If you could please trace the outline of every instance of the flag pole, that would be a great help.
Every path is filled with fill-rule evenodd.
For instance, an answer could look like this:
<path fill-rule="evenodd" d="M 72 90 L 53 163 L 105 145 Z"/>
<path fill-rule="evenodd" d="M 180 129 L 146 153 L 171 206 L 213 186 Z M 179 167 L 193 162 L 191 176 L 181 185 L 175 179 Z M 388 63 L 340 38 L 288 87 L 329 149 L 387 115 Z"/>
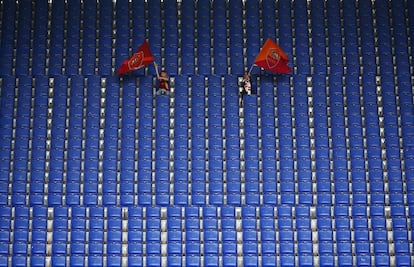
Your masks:
<path fill-rule="evenodd" d="M 255 65 L 256 64 L 252 64 L 252 65 L 249 70 L 248 74 L 250 77 L 250 74 L 252 70 Z"/>

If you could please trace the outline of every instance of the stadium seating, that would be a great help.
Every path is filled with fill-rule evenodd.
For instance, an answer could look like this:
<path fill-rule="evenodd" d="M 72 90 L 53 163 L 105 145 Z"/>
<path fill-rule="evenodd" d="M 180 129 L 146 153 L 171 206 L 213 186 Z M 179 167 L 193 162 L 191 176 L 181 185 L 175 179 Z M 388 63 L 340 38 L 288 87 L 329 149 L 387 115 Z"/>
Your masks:
<path fill-rule="evenodd" d="M 414 31 L 414 2 L 407 0 L 346 1 L 336 0 L 261 0 L 196 1 L 192 0 L 34 1 L 2 0 L 0 8 L 0 266 L 411 266 L 414 261 L 414 249 L 411 217 L 414 213 L 414 139 L 412 35 Z M 119 66 L 132 55 L 144 40 L 148 41 L 155 61 L 170 74 L 171 95 L 156 96 L 156 74 L 152 64 L 120 77 L 116 76 Z M 292 73 L 287 75 L 271 73 L 252 65 L 267 37 L 273 39 L 287 53 Z M 251 68 L 254 95 L 240 97 L 239 78 Z"/>

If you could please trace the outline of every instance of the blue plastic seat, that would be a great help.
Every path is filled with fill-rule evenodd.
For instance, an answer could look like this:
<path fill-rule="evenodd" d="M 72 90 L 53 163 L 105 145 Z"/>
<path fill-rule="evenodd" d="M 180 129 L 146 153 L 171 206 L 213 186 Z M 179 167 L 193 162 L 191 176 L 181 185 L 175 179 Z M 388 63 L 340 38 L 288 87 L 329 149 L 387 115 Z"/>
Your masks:
<path fill-rule="evenodd" d="M 33 266 L 45 266 L 45 256 L 43 255 L 35 254 L 37 255 L 32 255 L 30 258 L 32 267 Z"/>
<path fill-rule="evenodd" d="M 121 255 L 113 254 L 112 255 L 108 255 L 107 260 L 107 265 L 110 266 L 115 266 L 113 267 L 121 265 Z"/>
<path fill-rule="evenodd" d="M 89 251 L 88 253 L 92 255 L 101 255 L 103 252 L 103 243 L 101 242 L 92 242 L 90 243 L 89 244 Z"/>
<path fill-rule="evenodd" d="M 394 241 L 399 242 L 403 242 L 407 240 L 408 240 L 408 234 L 406 228 L 402 228 L 400 229 L 393 229 Z"/>
<path fill-rule="evenodd" d="M 13 255 L 12 258 L 12 265 L 15 266 L 26 266 L 26 264 L 27 256 L 25 255 Z"/>
<path fill-rule="evenodd" d="M 397 254 L 396 261 L 396 265 L 399 266 L 410 266 L 411 262 L 410 264 L 410 255 L 408 254 L 399 254 L 398 256 Z"/>
<path fill-rule="evenodd" d="M 52 261 L 53 266 L 66 266 L 66 255 L 64 254 L 54 254 L 52 257 L 51 263 Z"/>
<path fill-rule="evenodd" d="M 72 230 L 71 233 L 71 241 L 75 243 L 84 243 L 86 239 L 85 232 L 86 231 L 78 229 L 76 230 Z"/>
<path fill-rule="evenodd" d="M 236 242 L 236 237 L 235 224 L 234 220 L 228 220 L 230 219 L 223 220 L 222 218 L 222 228 L 226 230 L 222 232 L 222 239 L 223 243 L 229 243 Z"/>
<path fill-rule="evenodd" d="M 161 246 L 160 242 L 152 241 L 147 243 L 147 254 L 153 257 L 160 256 L 161 250 Z"/>
<path fill-rule="evenodd" d="M 192 240 L 194 241 L 187 241 L 186 244 L 186 253 L 192 255 L 199 255 L 200 253 L 200 245 L 196 238 Z"/>
<path fill-rule="evenodd" d="M 206 255 L 205 256 L 204 261 L 204 265 L 207 266 L 212 266 L 210 267 L 218 266 L 219 262 L 218 255 L 216 254 L 208 254 Z"/>
<path fill-rule="evenodd" d="M 388 254 L 375 254 L 375 262 L 377 266 L 389 266 L 390 264 L 390 258 Z"/>
<path fill-rule="evenodd" d="M 219 251 L 218 248 L 218 243 L 216 242 L 206 242 L 204 246 L 204 253 L 208 255 L 217 255 L 218 251 Z"/>
<path fill-rule="evenodd" d="M 282 242 L 284 243 L 289 242 L 293 242 L 293 231 L 291 230 L 285 229 L 287 230 L 284 230 L 279 233 L 280 240 L 281 244 Z"/>
<path fill-rule="evenodd" d="M 299 230 L 306 230 L 310 229 L 310 219 L 305 217 L 303 218 L 296 218 L 296 228 Z"/>
<path fill-rule="evenodd" d="M 187 230 L 187 234 L 186 236 L 187 242 L 199 242 L 200 238 L 200 235 L 198 231 L 194 228 L 195 229 L 191 229 Z"/>
<path fill-rule="evenodd" d="M 294 266 L 295 262 L 295 256 L 293 254 L 289 253 L 282 253 L 280 257 L 280 260 L 281 266 Z M 282 244 L 285 245 L 287 244 Z M 290 246 L 285 246 L 288 247 Z"/>
<path fill-rule="evenodd" d="M 94 266 L 99 267 L 97 266 L 102 266 L 103 262 L 103 258 L 102 255 L 98 254 L 92 254 L 88 256 L 88 264 L 89 262 L 90 266 Z"/>
<path fill-rule="evenodd" d="M 169 239 L 169 241 L 167 247 L 169 255 L 181 255 L 182 253 L 182 249 L 181 236 L 180 239 L 176 238 Z M 176 235 L 178 236 L 178 232 Z M 181 232 L 180 233 L 181 235 Z"/>
<path fill-rule="evenodd" d="M 266 255 L 262 255 L 262 265 L 268 267 L 272 266 L 276 266 L 276 256 L 273 254 L 264 254 Z"/>
<path fill-rule="evenodd" d="M 182 260 L 181 255 L 171 254 L 169 254 L 167 259 L 169 267 L 170 266 L 182 266 Z M 141 261 L 137 263 L 137 266 L 141 266 L 142 265 L 142 261 Z"/>
<path fill-rule="evenodd" d="M 234 256 L 235 259 L 236 253 L 236 247 L 235 243 L 231 242 L 223 242 L 222 247 L 223 253 L 223 257 L 230 257 Z"/>
<path fill-rule="evenodd" d="M 85 253 L 85 241 L 81 241 L 83 242 L 74 242 L 70 244 L 70 251 L 72 255 L 76 257 L 78 255 L 82 255 L 82 257 Z"/>

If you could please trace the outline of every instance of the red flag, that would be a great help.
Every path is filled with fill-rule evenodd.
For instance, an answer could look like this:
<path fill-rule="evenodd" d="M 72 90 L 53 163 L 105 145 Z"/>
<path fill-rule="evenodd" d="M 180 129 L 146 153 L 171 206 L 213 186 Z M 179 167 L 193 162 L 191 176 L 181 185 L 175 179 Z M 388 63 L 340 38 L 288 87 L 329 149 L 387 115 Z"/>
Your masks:
<path fill-rule="evenodd" d="M 144 41 L 135 54 L 130 58 L 122 63 L 122 64 L 118 70 L 118 76 L 122 76 L 126 73 L 140 69 L 146 66 L 154 61 L 154 58 L 151 52 L 149 45 L 146 41 Z"/>
<path fill-rule="evenodd" d="M 268 38 L 256 58 L 254 64 L 262 68 L 275 73 L 279 73 L 286 74 L 291 72 L 291 70 L 287 64 L 289 59 L 285 52 L 272 40 Z"/>

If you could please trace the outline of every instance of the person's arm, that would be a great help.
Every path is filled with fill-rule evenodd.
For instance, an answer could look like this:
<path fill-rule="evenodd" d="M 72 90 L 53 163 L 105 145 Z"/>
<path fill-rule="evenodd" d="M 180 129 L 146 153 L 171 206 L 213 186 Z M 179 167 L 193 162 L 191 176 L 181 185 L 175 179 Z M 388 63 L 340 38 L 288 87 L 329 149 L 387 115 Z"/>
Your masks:
<path fill-rule="evenodd" d="M 162 80 L 169 81 L 169 77 L 168 76 L 166 77 L 159 76 L 159 79 Z"/>

